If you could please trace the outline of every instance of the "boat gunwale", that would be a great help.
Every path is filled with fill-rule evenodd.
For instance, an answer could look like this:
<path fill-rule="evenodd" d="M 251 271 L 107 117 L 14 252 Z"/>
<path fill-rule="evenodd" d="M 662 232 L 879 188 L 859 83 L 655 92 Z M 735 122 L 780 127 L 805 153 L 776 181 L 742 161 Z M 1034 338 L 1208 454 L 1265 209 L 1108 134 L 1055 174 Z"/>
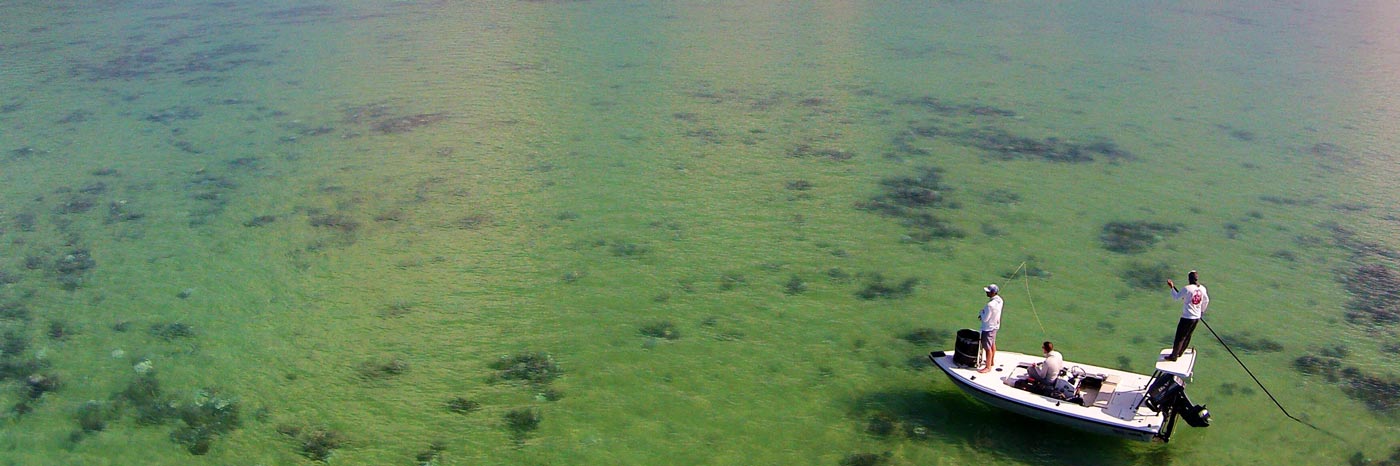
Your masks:
<path fill-rule="evenodd" d="M 1024 408 L 1064 418 L 1070 418 L 1074 422 L 1085 423 L 1100 427 L 1146 434 L 1145 436 L 1118 435 L 1119 437 L 1137 439 L 1148 441 L 1161 434 L 1161 430 L 1168 424 L 1164 418 L 1155 426 L 1150 424 L 1139 426 L 1088 417 L 1066 410 L 1062 410 L 1047 406 L 1039 406 L 1016 397 L 1008 396 L 977 383 L 973 383 L 971 379 L 955 373 L 944 361 L 951 364 L 952 354 L 946 351 L 930 352 L 930 358 L 946 376 L 967 393 L 967 388 L 973 388 L 982 395 L 1014 404 Z M 1038 418 L 1008 409 L 1016 414 L 1047 422 L 1056 422 Z M 1067 400 L 1056 400 L 1056 407 Z M 934 353 L 943 353 L 941 357 L 933 357 Z M 1054 399 L 1041 395 L 1035 395 L 1048 400 Z M 1161 418 L 1159 413 L 1156 417 Z"/>

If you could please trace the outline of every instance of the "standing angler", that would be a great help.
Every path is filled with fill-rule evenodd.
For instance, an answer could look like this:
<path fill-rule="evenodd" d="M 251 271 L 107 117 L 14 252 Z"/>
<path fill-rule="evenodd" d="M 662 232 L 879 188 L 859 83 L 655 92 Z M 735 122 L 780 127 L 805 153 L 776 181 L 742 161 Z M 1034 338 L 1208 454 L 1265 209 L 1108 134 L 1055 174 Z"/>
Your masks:
<path fill-rule="evenodd" d="M 1205 286 L 1199 283 L 1197 271 L 1193 270 L 1188 273 L 1189 284 L 1181 289 L 1177 288 L 1172 280 L 1168 279 L 1167 283 L 1172 290 L 1171 295 L 1173 300 L 1183 300 L 1183 312 L 1176 331 L 1172 351 L 1167 360 L 1174 361 L 1181 356 L 1189 345 L 1193 331 L 1206 310 L 1210 300 Z"/>
<path fill-rule="evenodd" d="M 999 287 L 995 284 L 991 284 L 983 288 L 989 300 L 979 314 L 981 322 L 981 345 L 986 353 L 985 365 L 978 373 L 989 373 L 993 368 L 994 358 L 996 350 L 996 334 L 999 329 L 1003 305 L 1003 301 L 999 294 Z"/>

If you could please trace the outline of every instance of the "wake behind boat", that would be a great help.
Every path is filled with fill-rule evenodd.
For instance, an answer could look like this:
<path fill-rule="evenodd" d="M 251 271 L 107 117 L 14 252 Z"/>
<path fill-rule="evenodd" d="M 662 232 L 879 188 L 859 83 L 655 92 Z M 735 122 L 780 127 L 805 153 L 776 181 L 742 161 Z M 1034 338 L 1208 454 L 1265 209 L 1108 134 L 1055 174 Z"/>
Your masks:
<path fill-rule="evenodd" d="M 1178 415 L 1193 427 L 1208 427 L 1210 415 L 1203 405 L 1192 405 L 1184 391 L 1185 380 L 1191 377 L 1196 355 L 1195 349 L 1188 350 L 1174 362 L 1165 359 L 1172 349 L 1164 349 L 1157 355 L 1154 373 L 1150 376 L 1087 364 L 1065 361 L 1065 370 L 1052 380 L 1032 381 L 1027 370 L 1032 364 L 1042 361 L 1043 357 L 998 350 L 994 369 L 988 373 L 977 373 L 978 344 L 977 331 L 965 329 L 959 332 L 954 352 L 934 351 L 928 356 L 960 389 L 981 402 L 1025 416 L 1099 434 L 1122 437 L 1142 441 L 1169 441 Z"/>

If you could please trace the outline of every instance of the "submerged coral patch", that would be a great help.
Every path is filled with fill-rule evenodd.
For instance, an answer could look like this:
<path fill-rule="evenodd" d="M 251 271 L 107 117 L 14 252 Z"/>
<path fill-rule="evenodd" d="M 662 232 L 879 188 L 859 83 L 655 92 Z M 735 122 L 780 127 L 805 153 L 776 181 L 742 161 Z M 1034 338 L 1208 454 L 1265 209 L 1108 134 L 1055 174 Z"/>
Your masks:
<path fill-rule="evenodd" d="M 176 121 L 191 120 L 197 119 L 203 116 L 203 112 L 195 107 L 187 106 L 176 106 L 159 110 L 144 117 L 144 121 L 166 124 Z"/>
<path fill-rule="evenodd" d="M 1400 276 L 1390 267 L 1380 264 L 1364 264 L 1356 267 L 1345 274 L 1343 282 L 1351 297 L 1347 304 L 1349 311 L 1346 315 L 1347 319 L 1353 322 L 1391 325 L 1400 323 Z"/>
<path fill-rule="evenodd" d="M 379 120 L 372 125 L 372 129 L 377 132 L 385 134 L 391 134 L 408 132 L 420 127 L 426 126 L 437 123 L 446 119 L 449 115 L 445 113 L 429 113 L 425 114 L 420 114 L 403 116 Z"/>
<path fill-rule="evenodd" d="M 914 344 L 922 346 L 933 345 L 941 345 L 951 341 L 952 333 L 946 330 L 930 328 L 919 328 L 906 333 L 900 337 L 901 339 Z"/>
<path fill-rule="evenodd" d="M 276 429 L 283 435 L 291 438 L 296 444 L 298 453 L 311 460 L 324 462 L 330 459 L 335 450 L 344 446 L 347 442 L 343 433 L 325 426 L 300 426 L 283 424 Z"/>
<path fill-rule="evenodd" d="M 681 334 L 673 322 L 664 320 L 646 324 L 639 328 L 639 333 L 645 336 L 669 340 L 675 340 L 680 338 Z"/>
<path fill-rule="evenodd" d="M 454 397 L 446 402 L 445 405 L 446 409 L 450 412 L 458 414 L 466 414 L 480 410 L 481 406 L 479 402 L 462 397 Z"/>
<path fill-rule="evenodd" d="M 259 227 L 268 225 L 273 223 L 277 220 L 277 216 L 273 215 L 259 215 L 243 223 L 245 227 Z"/>
<path fill-rule="evenodd" d="M 1334 243 L 1351 254 L 1352 269 L 1339 272 L 1338 278 L 1352 297 L 1347 303 L 1346 319 L 1351 322 L 1361 324 L 1394 325 L 1400 323 L 1400 274 L 1395 271 L 1394 264 L 1400 263 L 1400 253 L 1376 242 L 1363 239 L 1357 233 L 1335 224 L 1322 224 L 1332 232 Z"/>
<path fill-rule="evenodd" d="M 1356 367 L 1348 367 L 1343 363 L 1350 352 L 1346 347 L 1339 346 L 1323 348 L 1314 354 L 1306 354 L 1294 359 L 1294 369 L 1307 375 L 1320 376 L 1335 385 L 1340 385 L 1341 390 L 1353 399 L 1366 404 L 1373 412 L 1382 416 L 1395 416 L 1400 413 L 1400 380 L 1391 375 L 1373 374 Z"/>
<path fill-rule="evenodd" d="M 139 425 L 155 425 L 164 423 L 175 415 L 176 400 L 171 396 L 165 393 L 154 372 L 147 361 L 137 365 L 146 369 L 137 371 L 136 377 L 121 391 L 113 395 L 113 400 L 118 409 L 133 416 Z"/>
<path fill-rule="evenodd" d="M 1085 163 L 1099 160 L 1116 161 L 1133 160 L 1135 156 L 1107 137 L 1090 137 L 1079 140 L 1054 136 L 1039 138 L 1015 134 L 999 126 L 991 125 L 1005 119 L 1020 118 L 1015 111 L 988 105 L 957 103 L 930 96 L 924 97 L 900 99 L 894 103 L 921 109 L 934 118 L 930 121 L 912 121 L 907 130 L 894 135 L 893 144 L 899 153 L 907 155 L 927 155 L 928 151 L 916 145 L 918 138 L 945 140 L 960 145 L 978 149 L 993 157 L 1005 160 L 1026 159 L 1067 163 Z M 967 129 L 965 122 L 984 125 Z"/>
<path fill-rule="evenodd" d="M 838 463 L 841 466 L 880 466 L 888 463 L 890 455 L 889 451 L 882 454 L 870 453 L 853 453 L 846 456 Z"/>
<path fill-rule="evenodd" d="M 1055 162 L 1063 162 L 1076 163 L 1091 162 L 1101 157 L 1110 160 L 1124 160 L 1133 158 L 1129 152 L 1118 147 L 1116 143 L 1106 139 L 1098 139 L 1085 142 L 1075 142 L 1054 137 L 1039 139 L 1015 135 L 995 126 L 965 131 L 957 136 L 966 144 L 983 150 L 1001 159 L 1029 158 Z"/>
<path fill-rule="evenodd" d="M 203 455 L 209 452 L 213 440 L 236 429 L 241 426 L 240 403 L 236 399 L 225 396 L 216 390 L 207 388 L 199 391 L 193 401 L 180 406 L 179 417 L 183 424 L 171 433 L 172 440 L 183 445 L 193 455 Z"/>
<path fill-rule="evenodd" d="M 917 278 L 911 277 L 901 281 L 897 284 L 890 283 L 880 274 L 872 274 L 867 283 L 866 287 L 860 290 L 855 295 L 862 300 L 887 299 L 900 299 L 910 296 L 919 282 Z"/>
<path fill-rule="evenodd" d="M 1222 336 L 1223 341 L 1232 348 L 1247 352 L 1278 352 L 1284 349 L 1283 344 L 1264 337 L 1254 337 L 1249 331 L 1237 334 L 1227 334 Z"/>
<path fill-rule="evenodd" d="M 409 370 L 409 364 L 406 360 L 396 357 L 391 357 L 378 360 L 365 361 L 360 364 L 357 369 L 357 373 L 362 380 L 382 380 L 401 375 Z"/>
<path fill-rule="evenodd" d="M 490 366 L 499 371 L 499 377 L 504 380 L 517 380 L 540 384 L 546 384 L 554 380 L 562 374 L 562 370 L 552 356 L 546 352 L 525 352 L 510 356 L 502 356 Z"/>
<path fill-rule="evenodd" d="M 409 115 L 396 114 L 396 110 L 387 104 L 379 102 L 349 107 L 342 111 L 342 122 L 352 125 L 368 125 L 371 131 L 382 134 L 395 134 L 409 132 L 421 127 L 432 125 L 443 121 L 451 116 L 445 112 L 409 114 Z"/>
<path fill-rule="evenodd" d="M 522 440 L 532 432 L 538 429 L 543 417 L 541 413 L 538 409 L 526 407 L 509 410 L 504 416 L 505 425 L 517 441 Z"/>
<path fill-rule="evenodd" d="M 928 95 L 915 98 L 906 98 L 895 100 L 895 104 L 915 106 L 942 116 L 982 116 L 1005 117 L 1009 118 L 1018 115 L 1014 111 L 987 105 L 973 104 L 961 104 L 951 102 Z"/>
<path fill-rule="evenodd" d="M 98 400 L 90 400 L 81 404 L 75 413 L 74 417 L 83 433 L 90 433 L 99 432 L 105 430 L 109 421 L 114 418 L 114 413 L 109 404 Z"/>
<path fill-rule="evenodd" d="M 1293 368 L 1305 374 L 1324 377 L 1330 383 L 1339 383 L 1341 389 L 1348 397 L 1365 404 L 1378 415 L 1392 416 L 1400 413 L 1400 379 L 1390 376 L 1365 372 L 1360 368 L 1343 365 L 1343 360 L 1348 354 L 1345 348 L 1338 347 L 1333 349 L 1324 349 L 1314 354 L 1309 354 L 1295 359 Z"/>
<path fill-rule="evenodd" d="M 332 5 L 320 4 L 300 6 L 259 13 L 257 16 L 264 19 L 295 23 L 305 22 L 311 19 L 325 17 L 335 14 L 336 10 Z"/>
<path fill-rule="evenodd" d="M 149 333 L 153 336 L 166 341 L 171 341 L 183 338 L 193 337 L 195 334 L 195 329 L 190 325 L 180 322 L 162 323 L 152 324 L 149 329 Z"/>
<path fill-rule="evenodd" d="M 1104 248 L 1117 253 L 1131 254 L 1144 252 L 1170 235 L 1179 232 L 1185 228 L 1179 224 L 1169 224 L 1139 220 L 1128 222 L 1109 222 L 1102 227 L 1100 238 Z"/>
<path fill-rule="evenodd" d="M 876 212 L 901 219 L 901 223 L 912 230 L 905 236 L 906 241 L 919 242 L 928 242 L 935 239 L 958 238 L 965 236 L 963 231 L 935 214 L 938 209 L 955 208 L 959 205 L 948 200 L 947 193 L 952 190 L 943 183 L 942 169 L 935 167 L 922 167 L 914 174 L 886 178 L 881 182 L 882 192 L 868 201 L 857 204 L 858 208 Z"/>
<path fill-rule="evenodd" d="M 323 214 L 321 215 L 314 215 L 309 218 L 309 223 L 311 226 L 336 230 L 347 233 L 353 232 L 359 228 L 360 223 L 346 216 L 337 214 Z"/>
<path fill-rule="evenodd" d="M 96 266 L 96 262 L 86 249 L 76 249 L 54 261 L 54 269 L 61 287 L 70 290 L 76 289 L 83 284 L 85 274 Z"/>
<path fill-rule="evenodd" d="M 788 295 L 797 295 L 806 292 L 808 288 L 807 282 L 800 275 L 792 275 L 784 285 L 784 293 Z"/>
<path fill-rule="evenodd" d="M 30 310 L 24 305 L 20 303 L 0 303 L 0 321 L 7 320 L 14 320 L 23 322 L 31 319 Z M 13 327 L 6 330 L 7 333 L 17 331 Z"/>
<path fill-rule="evenodd" d="M 937 167 L 923 167 L 916 174 L 885 178 L 880 182 L 884 192 L 870 201 L 865 207 L 891 215 L 902 215 L 906 213 L 906 209 L 940 207 L 947 203 L 944 193 L 950 190 L 943 182 L 942 170 Z"/>
<path fill-rule="evenodd" d="M 1171 267 L 1164 263 L 1149 263 L 1138 261 L 1130 261 L 1120 275 L 1126 283 L 1135 288 L 1151 290 L 1163 287 L 1171 276 Z"/>
<path fill-rule="evenodd" d="M 788 155 L 795 158 L 820 158 L 835 161 L 842 161 L 849 160 L 855 157 L 855 153 L 849 150 L 837 148 L 821 147 L 815 147 L 809 144 L 798 144 L 788 152 Z"/>

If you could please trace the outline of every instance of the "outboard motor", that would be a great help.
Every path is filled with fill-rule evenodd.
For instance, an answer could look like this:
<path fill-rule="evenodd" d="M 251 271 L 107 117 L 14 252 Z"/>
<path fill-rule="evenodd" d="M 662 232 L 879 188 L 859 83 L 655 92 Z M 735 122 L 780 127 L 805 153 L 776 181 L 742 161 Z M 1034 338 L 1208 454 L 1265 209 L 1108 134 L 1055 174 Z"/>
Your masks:
<path fill-rule="evenodd" d="M 1149 386 L 1146 392 L 1144 401 L 1147 407 L 1155 412 L 1161 413 L 1165 410 L 1169 410 L 1175 407 L 1178 398 L 1184 397 L 1184 387 L 1178 382 L 1176 377 L 1164 374 L 1160 374 Z"/>
<path fill-rule="evenodd" d="M 1210 424 L 1210 414 L 1204 405 L 1193 405 L 1189 400 L 1183 391 L 1177 399 L 1175 410 L 1191 427 L 1208 427 Z"/>
<path fill-rule="evenodd" d="M 1204 405 L 1193 405 L 1187 396 L 1182 381 L 1178 376 L 1168 372 L 1158 370 L 1149 384 L 1141 404 L 1146 406 L 1153 411 L 1162 414 L 1164 418 L 1164 424 L 1153 437 L 1164 442 L 1169 441 L 1178 416 L 1185 420 L 1187 424 L 1193 427 L 1208 427 L 1210 423 L 1210 414 Z"/>
<path fill-rule="evenodd" d="M 1165 411 L 1168 416 L 1179 415 L 1192 427 L 1208 427 L 1210 423 L 1210 414 L 1204 405 L 1195 405 L 1191 403 L 1177 377 L 1166 374 L 1160 374 L 1149 386 L 1144 401 L 1147 406 L 1154 411 L 1161 413 Z"/>
<path fill-rule="evenodd" d="M 954 364 L 967 367 L 976 367 L 980 349 L 980 331 L 969 329 L 962 329 L 957 332 L 955 344 L 955 348 L 953 360 Z"/>

